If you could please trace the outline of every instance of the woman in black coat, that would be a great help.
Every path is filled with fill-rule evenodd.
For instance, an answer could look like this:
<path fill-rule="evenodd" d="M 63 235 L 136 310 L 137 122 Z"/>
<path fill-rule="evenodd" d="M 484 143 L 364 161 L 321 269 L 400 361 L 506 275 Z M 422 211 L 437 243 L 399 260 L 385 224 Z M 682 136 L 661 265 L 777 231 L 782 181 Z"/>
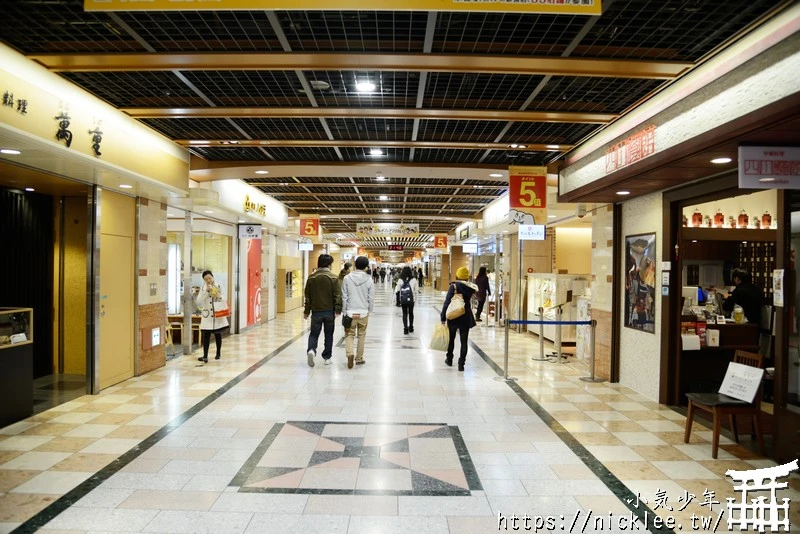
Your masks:
<path fill-rule="evenodd" d="M 476 313 L 475 312 L 477 322 L 482 322 L 481 316 L 487 297 L 492 294 L 489 285 L 489 281 L 486 267 L 480 267 L 479 272 L 475 279 L 475 284 L 477 285 L 478 289 L 476 297 L 478 302 Z"/>
<path fill-rule="evenodd" d="M 455 281 L 450 284 L 440 316 L 442 324 L 447 324 L 449 331 L 449 342 L 445 362 L 447 366 L 452 366 L 454 354 L 454 344 L 457 331 L 460 336 L 460 354 L 458 362 L 458 370 L 463 372 L 468 348 L 468 340 L 469 330 L 476 325 L 470 304 L 471 297 L 478 290 L 477 286 L 469 281 L 469 269 L 461 266 L 457 271 Z M 456 291 L 461 294 L 465 304 L 465 313 L 456 319 L 448 320 L 446 316 L 447 309 L 451 302 Z"/>

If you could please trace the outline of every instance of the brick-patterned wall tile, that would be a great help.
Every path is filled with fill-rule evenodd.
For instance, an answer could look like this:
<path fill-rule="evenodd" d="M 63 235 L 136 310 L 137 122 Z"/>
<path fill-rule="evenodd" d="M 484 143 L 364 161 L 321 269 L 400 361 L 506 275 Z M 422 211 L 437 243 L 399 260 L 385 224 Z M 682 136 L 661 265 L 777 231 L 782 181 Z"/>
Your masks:
<path fill-rule="evenodd" d="M 148 272 L 148 270 L 146 269 L 139 269 L 139 276 L 147 276 Z"/>
<path fill-rule="evenodd" d="M 165 269 L 159 269 L 159 275 L 162 276 L 166 276 L 167 272 L 167 270 Z"/>
<path fill-rule="evenodd" d="M 139 201 L 141 206 L 147 206 L 149 205 L 149 201 L 147 198 L 141 197 L 140 196 Z"/>
<path fill-rule="evenodd" d="M 162 235 L 161 237 L 160 235 L 160 243 L 162 243 L 166 244 L 167 242 L 167 237 L 166 235 Z"/>
<path fill-rule="evenodd" d="M 609 248 L 613 247 L 613 240 L 607 240 L 606 246 Z"/>
<path fill-rule="evenodd" d="M 606 278 L 606 282 L 608 283 L 612 283 L 613 281 L 613 275 L 607 275 Z"/>
<path fill-rule="evenodd" d="M 139 236 L 139 240 L 142 241 L 147 241 L 148 239 L 148 234 L 146 233 L 140 233 Z"/>

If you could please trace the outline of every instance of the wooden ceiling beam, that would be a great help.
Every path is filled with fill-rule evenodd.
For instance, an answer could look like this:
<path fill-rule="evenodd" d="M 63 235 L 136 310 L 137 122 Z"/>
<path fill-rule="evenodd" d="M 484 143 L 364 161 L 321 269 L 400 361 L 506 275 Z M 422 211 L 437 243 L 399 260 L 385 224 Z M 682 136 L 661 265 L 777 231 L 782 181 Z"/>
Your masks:
<path fill-rule="evenodd" d="M 444 193 L 440 194 L 414 194 L 408 196 L 423 198 L 457 198 L 480 199 L 496 199 L 498 195 L 453 195 L 450 193 Z M 306 192 L 302 193 L 277 192 L 267 193 L 274 197 L 336 197 L 340 198 L 347 193 L 310 193 Z M 358 193 L 353 193 L 347 196 L 358 196 Z"/>
<path fill-rule="evenodd" d="M 364 71 L 461 72 L 487 74 L 503 74 L 628 78 L 673 80 L 694 66 L 689 62 L 642 60 L 621 60 L 578 57 L 528 57 L 512 55 L 374 53 L 310 53 L 196 52 L 192 53 L 101 53 L 31 54 L 27 57 L 56 72 L 105 72 L 190 70 L 209 71 L 275 70 L 284 71 Z"/>
<path fill-rule="evenodd" d="M 615 114 L 543 111 L 483 110 L 457 109 L 370 108 L 300 107 L 199 107 L 191 108 L 119 108 L 119 110 L 135 118 L 142 119 L 169 118 L 321 118 L 329 119 L 350 118 L 457 120 L 530 122 L 588 124 L 607 124 L 619 116 Z"/>
<path fill-rule="evenodd" d="M 456 189 L 471 188 L 478 189 L 482 188 L 491 189 L 503 189 L 507 187 L 507 183 L 499 183 L 491 185 L 481 185 L 473 187 L 472 185 L 430 184 L 406 184 L 382 182 L 368 183 L 330 183 L 284 182 L 248 182 L 248 185 L 256 187 L 340 187 L 352 189 L 355 188 L 402 188 L 449 188 Z M 414 196 L 412 193 L 408 196 Z"/>
<path fill-rule="evenodd" d="M 269 140 L 265 139 L 231 139 L 199 140 L 178 139 L 173 142 L 188 148 L 277 147 L 328 147 L 351 148 L 371 147 L 382 148 L 409 148 L 454 149 L 497 150 L 522 151 L 543 151 L 564 152 L 572 149 L 575 145 L 567 144 L 543 144 L 539 143 L 527 144 L 513 143 L 517 146 L 512 147 L 509 143 L 426 141 L 337 140 L 319 139 L 318 140 L 294 139 Z"/>

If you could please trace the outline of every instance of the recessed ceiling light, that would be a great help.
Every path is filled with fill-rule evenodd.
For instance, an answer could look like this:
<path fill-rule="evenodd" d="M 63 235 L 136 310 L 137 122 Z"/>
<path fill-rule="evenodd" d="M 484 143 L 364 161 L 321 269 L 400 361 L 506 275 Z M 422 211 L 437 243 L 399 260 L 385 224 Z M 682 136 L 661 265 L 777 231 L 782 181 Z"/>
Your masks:
<path fill-rule="evenodd" d="M 499 173 L 492 173 L 488 176 L 493 177 L 503 177 L 503 174 Z"/>
<path fill-rule="evenodd" d="M 356 82 L 356 89 L 360 92 L 370 92 L 376 90 L 376 85 L 372 82 L 368 80 L 362 80 Z"/>
<path fill-rule="evenodd" d="M 383 175 L 379 174 L 377 175 L 376 176 L 376 180 L 381 181 L 385 181 L 386 179 Z"/>
<path fill-rule="evenodd" d="M 760 177 L 759 182 L 766 183 L 775 182 L 776 180 L 776 178 L 770 177 L 764 177 L 766 178 L 761 178 Z"/>
<path fill-rule="evenodd" d="M 551 215 L 553 214 L 549 215 L 548 214 L 548 218 L 556 218 L 556 215 Z"/>
<path fill-rule="evenodd" d="M 728 157 L 719 157 L 721 158 L 716 158 L 711 160 L 711 163 L 718 164 L 724 164 L 729 163 L 733 160 L 732 159 Z"/>
<path fill-rule="evenodd" d="M 374 149 L 370 149 L 370 155 L 373 156 L 380 156 L 384 155 L 384 151 L 378 148 L 372 148 Z"/>
<path fill-rule="evenodd" d="M 379 200 L 388 200 L 388 196 L 384 195 L 380 195 L 379 198 Z"/>
<path fill-rule="evenodd" d="M 517 148 L 521 148 L 523 149 L 527 148 L 527 145 L 521 144 L 517 146 L 519 147 Z"/>
<path fill-rule="evenodd" d="M 623 196 L 631 194 L 630 193 L 630 191 L 624 190 L 620 190 L 622 191 L 617 191 L 616 194 L 619 195 Z"/>
<path fill-rule="evenodd" d="M 255 171 L 255 175 L 256 174 L 262 175 L 269 174 L 269 171 L 263 170 L 257 170 L 259 171 Z"/>
<path fill-rule="evenodd" d="M 120 184 L 120 186 L 119 187 L 123 189 L 130 189 L 134 186 L 127 184 Z"/>
<path fill-rule="evenodd" d="M 549 150 L 558 150 L 560 149 L 559 145 L 546 145 L 546 148 Z"/>
<path fill-rule="evenodd" d="M 24 189 L 26 190 L 24 191 L 30 192 L 34 192 L 35 190 L 34 188 L 28 187 Z"/>
<path fill-rule="evenodd" d="M 390 210 L 388 209 L 382 209 L 382 212 L 385 213 L 389 213 Z"/>
<path fill-rule="evenodd" d="M 330 88 L 330 84 L 328 82 L 321 80 L 311 80 L 309 83 L 312 88 L 318 90 L 326 90 Z"/>
<path fill-rule="evenodd" d="M 238 220 L 238 223 L 244 223 L 247 221 L 243 220 Z"/>
<path fill-rule="evenodd" d="M 451 217 L 447 217 L 444 219 L 448 220 L 452 220 L 452 218 Z"/>
<path fill-rule="evenodd" d="M 17 155 L 21 153 L 19 150 L 11 149 L 0 149 L 0 153 L 10 155 Z"/>
<path fill-rule="evenodd" d="M 695 240 L 692 240 L 692 243 L 696 243 L 699 241 Z"/>
<path fill-rule="evenodd" d="M 515 144 L 511 144 L 510 147 L 511 148 L 518 148 L 519 145 Z"/>
<path fill-rule="evenodd" d="M 212 210 L 205 210 L 204 213 L 208 214 L 212 214 L 215 212 Z"/>

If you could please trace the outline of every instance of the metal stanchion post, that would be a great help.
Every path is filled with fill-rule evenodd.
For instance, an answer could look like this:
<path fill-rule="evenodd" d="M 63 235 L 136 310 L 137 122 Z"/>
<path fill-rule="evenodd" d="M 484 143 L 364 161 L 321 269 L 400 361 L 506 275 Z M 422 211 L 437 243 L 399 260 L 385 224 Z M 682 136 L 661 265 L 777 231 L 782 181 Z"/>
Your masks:
<path fill-rule="evenodd" d="M 555 333 L 556 350 L 552 355 L 559 359 L 563 356 L 562 349 L 562 315 L 563 311 L 560 305 L 556 307 L 556 335 Z"/>
<path fill-rule="evenodd" d="M 539 306 L 538 310 L 540 319 L 539 328 L 539 358 L 533 357 L 532 360 L 535 361 L 549 361 L 549 359 L 544 356 L 544 317 L 544 308 Z"/>
<path fill-rule="evenodd" d="M 508 319 L 505 322 L 505 332 L 504 339 L 505 337 L 504 348 L 504 376 L 494 377 L 494 380 L 503 381 L 516 381 L 517 378 L 508 376 L 509 345 L 509 331 L 510 325 Z"/>
<path fill-rule="evenodd" d="M 596 383 L 605 382 L 605 379 L 595 377 L 595 350 L 596 330 L 597 320 L 591 320 L 591 338 L 592 336 L 591 345 L 592 349 L 591 356 L 591 376 L 587 377 L 581 377 L 580 379 L 581 381 L 590 382 Z"/>

